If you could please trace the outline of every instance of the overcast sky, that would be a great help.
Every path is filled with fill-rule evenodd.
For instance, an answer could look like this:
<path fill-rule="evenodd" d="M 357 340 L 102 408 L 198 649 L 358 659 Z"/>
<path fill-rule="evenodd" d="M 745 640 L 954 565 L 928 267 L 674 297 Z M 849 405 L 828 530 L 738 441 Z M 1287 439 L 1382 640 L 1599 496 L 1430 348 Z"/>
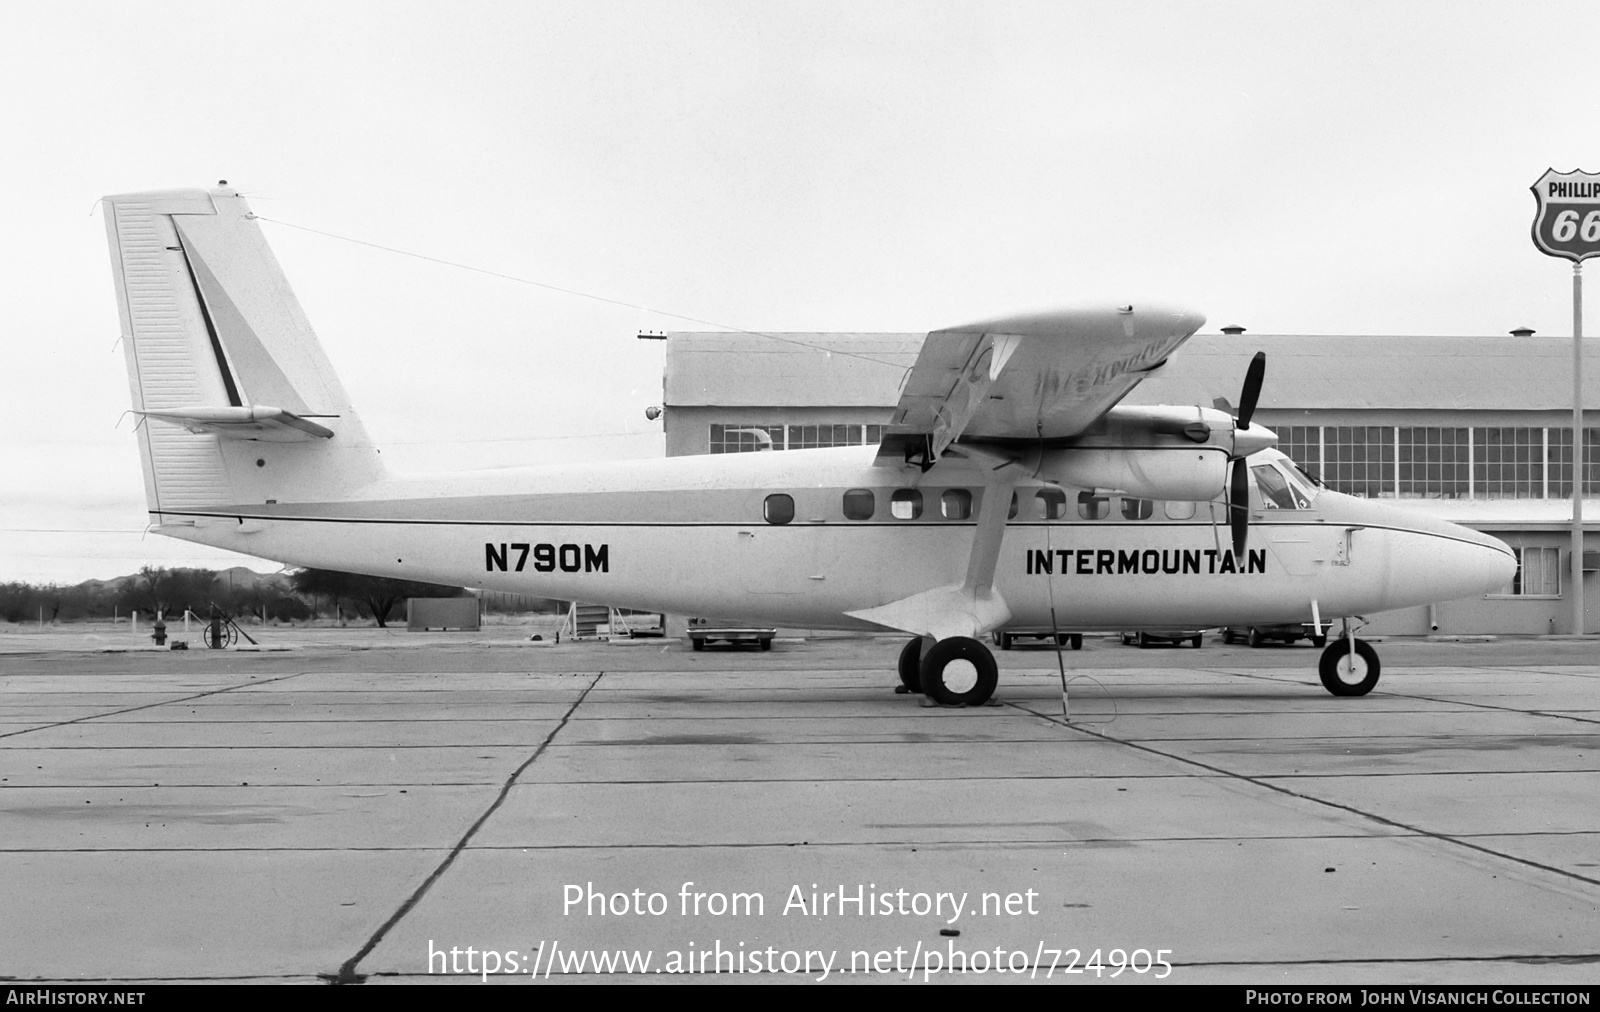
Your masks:
<path fill-rule="evenodd" d="M 659 431 L 642 413 L 660 398 L 661 346 L 635 340 L 638 329 L 706 329 L 667 312 L 754 330 L 922 331 L 994 313 L 1066 303 L 1161 298 L 1260 333 L 1496 334 L 1518 325 L 1570 334 L 1570 268 L 1531 247 L 1532 183 L 1547 168 L 1600 170 L 1593 40 L 1600 37 L 1600 6 L 1592 3 L 896 3 L 870 2 L 146 3 L 0 3 L 0 186 L 13 195 L 0 248 L 0 580 L 76 582 L 156 565 L 228 565 L 240 557 L 141 534 L 145 515 L 99 195 L 231 181 L 262 216 L 660 310 L 633 310 L 416 260 L 268 222 L 262 226 L 370 429 L 400 463 L 424 469 L 659 454 Z"/>

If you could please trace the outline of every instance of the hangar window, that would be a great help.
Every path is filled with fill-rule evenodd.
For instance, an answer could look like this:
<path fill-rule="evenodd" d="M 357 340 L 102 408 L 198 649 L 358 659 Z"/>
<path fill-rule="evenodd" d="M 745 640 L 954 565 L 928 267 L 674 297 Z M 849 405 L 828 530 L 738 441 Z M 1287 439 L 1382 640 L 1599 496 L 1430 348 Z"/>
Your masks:
<path fill-rule="evenodd" d="M 897 489 L 891 497 L 891 513 L 896 519 L 909 520 L 914 520 L 920 517 L 922 510 L 922 493 L 916 489 Z"/>
<path fill-rule="evenodd" d="M 1148 519 L 1153 515 L 1154 505 L 1153 500 L 1124 497 L 1121 501 L 1121 514 L 1124 519 L 1133 520 L 1141 520 Z"/>
<path fill-rule="evenodd" d="M 947 519 L 956 520 L 964 520 L 970 518 L 972 511 L 972 496 L 970 491 L 958 488 L 946 489 L 942 494 L 940 502 L 942 516 Z"/>
<path fill-rule="evenodd" d="M 843 494 L 843 511 L 846 518 L 852 520 L 864 520 L 871 519 L 875 511 L 875 497 L 873 491 L 866 489 L 850 489 Z"/>
<path fill-rule="evenodd" d="M 1098 520 L 1103 519 L 1109 515 L 1109 498 L 1104 496 L 1096 496 L 1093 492 L 1085 491 L 1078 494 L 1078 512 L 1081 518 L 1088 520 Z"/>
<path fill-rule="evenodd" d="M 1572 428 L 1566 427 L 1548 429 L 1548 447 L 1549 497 L 1566 499 L 1572 495 Z M 1586 427 L 1584 431 L 1584 493 L 1586 497 L 1600 496 L 1600 428 Z"/>
<path fill-rule="evenodd" d="M 1313 473 L 1319 473 L 1323 470 L 1321 449 L 1322 445 L 1322 431 L 1320 426 L 1287 426 L 1277 430 L 1280 437 L 1277 448 Z"/>
<path fill-rule="evenodd" d="M 1328 426 L 1323 429 L 1323 480 L 1334 490 L 1362 497 L 1392 497 L 1395 493 L 1395 471 L 1396 429 L 1391 426 Z"/>
<path fill-rule="evenodd" d="M 1046 520 L 1058 520 L 1065 519 L 1067 512 L 1067 501 L 1065 493 L 1058 489 L 1043 489 L 1036 494 L 1034 508 L 1036 518 Z"/>
<path fill-rule="evenodd" d="M 1475 458 L 1473 468 L 1476 493 L 1479 498 L 1510 499 L 1543 497 L 1544 473 L 1544 434 L 1541 428 L 1519 427 L 1492 427 L 1474 429 Z"/>
<path fill-rule="evenodd" d="M 1468 429 L 1445 427 L 1400 427 L 1398 431 L 1398 489 L 1400 497 L 1443 498 L 1467 498 L 1469 491 L 1469 465 L 1470 457 Z"/>
<path fill-rule="evenodd" d="M 795 507 L 793 498 L 786 494 L 777 493 L 766 496 L 764 503 L 763 512 L 766 522 L 777 525 L 786 524 L 792 521 L 795 515 Z"/>
<path fill-rule="evenodd" d="M 1549 598 L 1559 597 L 1561 592 L 1560 549 L 1552 547 L 1535 547 L 1531 548 L 1514 548 L 1513 552 L 1518 561 L 1518 568 L 1511 584 L 1500 590 L 1496 596 L 1542 597 Z"/>
<path fill-rule="evenodd" d="M 1197 510 L 1197 503 L 1190 501 L 1169 501 L 1164 503 L 1164 513 L 1168 519 L 1177 520 L 1187 520 L 1193 518 Z"/>
<path fill-rule="evenodd" d="M 707 451 L 714 454 L 779 450 L 784 449 L 784 427 L 780 425 L 740 424 L 711 424 Z"/>

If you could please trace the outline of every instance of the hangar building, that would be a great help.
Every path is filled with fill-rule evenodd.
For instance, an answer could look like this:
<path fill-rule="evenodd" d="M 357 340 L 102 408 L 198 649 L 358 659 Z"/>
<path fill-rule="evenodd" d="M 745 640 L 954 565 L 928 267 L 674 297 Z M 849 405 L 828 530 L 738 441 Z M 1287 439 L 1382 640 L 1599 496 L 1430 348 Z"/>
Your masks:
<path fill-rule="evenodd" d="M 1522 329 L 1504 337 L 1328 336 L 1252 335 L 1230 326 L 1223 334 L 1198 334 L 1123 403 L 1211 405 L 1218 396 L 1236 401 L 1249 358 L 1260 349 L 1268 354 L 1266 382 L 1254 420 L 1278 432 L 1281 449 L 1340 493 L 1382 498 L 1493 534 L 1517 550 L 1522 566 L 1514 582 L 1496 594 L 1376 615 L 1370 632 L 1572 634 L 1569 576 L 1572 463 L 1571 337 L 1540 336 Z M 899 385 L 924 340 L 921 334 L 824 333 L 746 334 L 676 332 L 667 336 L 663 414 L 667 455 L 797 449 L 878 442 L 898 398 Z M 1600 628 L 1600 414 L 1586 415 L 1584 591 L 1587 633 Z M 1586 368 L 1585 404 L 1600 409 L 1599 368 Z M 1585 365 L 1592 362 L 1600 341 L 1588 340 Z"/>

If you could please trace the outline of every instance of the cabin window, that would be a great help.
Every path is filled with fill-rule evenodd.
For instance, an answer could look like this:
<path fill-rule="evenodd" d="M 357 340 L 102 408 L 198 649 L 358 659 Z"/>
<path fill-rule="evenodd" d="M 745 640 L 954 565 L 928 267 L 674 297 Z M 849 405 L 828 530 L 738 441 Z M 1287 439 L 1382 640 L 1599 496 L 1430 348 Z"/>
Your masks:
<path fill-rule="evenodd" d="M 1197 503 L 1193 501 L 1168 501 L 1163 504 L 1166 518 L 1174 520 L 1185 520 L 1192 519 L 1197 511 Z"/>
<path fill-rule="evenodd" d="M 764 502 L 763 514 L 766 521 L 770 524 L 780 525 L 790 523 L 795 515 L 794 499 L 790 495 L 778 493 L 767 496 Z"/>
<path fill-rule="evenodd" d="M 1085 491 L 1078 494 L 1078 513 L 1082 519 L 1091 520 L 1101 520 L 1109 515 L 1109 497 L 1095 495 L 1093 492 Z"/>
<path fill-rule="evenodd" d="M 922 493 L 916 489 L 899 489 L 894 492 L 891 499 L 891 513 L 896 519 L 913 520 L 920 518 L 922 510 Z"/>
<path fill-rule="evenodd" d="M 850 489 L 843 494 L 843 511 L 846 518 L 852 520 L 866 520 L 871 519 L 875 511 L 875 497 L 873 491 L 866 489 Z"/>
<path fill-rule="evenodd" d="M 1035 500 L 1035 515 L 1038 519 L 1049 520 L 1058 520 L 1065 519 L 1067 511 L 1067 501 L 1065 493 L 1058 489 L 1043 489 L 1037 493 Z"/>
<path fill-rule="evenodd" d="M 1019 512 L 1019 497 L 1017 493 L 1013 492 L 1010 498 L 1010 502 L 1007 515 L 1008 520 L 1016 518 Z"/>
<path fill-rule="evenodd" d="M 942 494 L 940 501 L 941 513 L 945 519 L 956 520 L 964 520 L 970 518 L 972 511 L 972 495 L 969 490 L 957 488 L 946 489 Z"/>
<path fill-rule="evenodd" d="M 1153 500 L 1124 497 L 1121 501 L 1121 511 L 1123 519 L 1132 520 L 1143 520 L 1148 519 L 1153 515 L 1154 505 Z"/>

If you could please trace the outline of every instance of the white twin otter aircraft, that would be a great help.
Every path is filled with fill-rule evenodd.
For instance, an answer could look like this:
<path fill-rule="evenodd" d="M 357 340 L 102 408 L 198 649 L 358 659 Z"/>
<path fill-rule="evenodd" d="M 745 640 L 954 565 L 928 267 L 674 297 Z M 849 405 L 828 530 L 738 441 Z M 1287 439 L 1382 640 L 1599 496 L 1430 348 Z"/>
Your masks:
<path fill-rule="evenodd" d="M 1337 618 L 1489 592 L 1510 582 L 1518 565 L 1505 544 L 1484 534 L 1322 488 L 1274 448 L 1275 434 L 1250 422 L 1265 371 L 1261 354 L 1248 369 L 1238 415 L 1196 406 L 1118 407 L 1118 402 L 1201 326 L 1201 315 L 1153 305 L 1085 308 L 991 320 L 928 334 L 880 446 L 679 457 L 409 478 L 390 473 L 352 406 L 246 204 L 235 190 L 224 187 L 108 196 L 106 217 L 152 531 L 295 565 L 794 627 L 900 631 L 914 636 L 899 656 L 902 687 L 946 704 L 981 705 L 995 692 L 998 668 L 982 637 L 1000 630 L 1157 630 L 1312 622 L 1320 635 Z M 1378 681 L 1379 659 L 1348 624 L 1322 655 L 1321 680 L 1336 695 L 1364 695 Z"/>

